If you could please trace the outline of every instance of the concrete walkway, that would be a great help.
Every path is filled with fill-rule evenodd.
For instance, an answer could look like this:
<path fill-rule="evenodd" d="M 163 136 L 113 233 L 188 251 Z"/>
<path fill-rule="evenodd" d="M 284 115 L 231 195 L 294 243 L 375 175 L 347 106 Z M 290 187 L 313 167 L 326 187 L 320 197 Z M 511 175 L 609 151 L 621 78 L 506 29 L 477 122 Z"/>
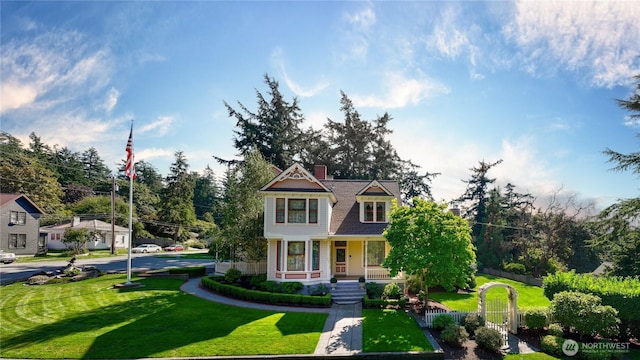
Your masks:
<path fill-rule="evenodd" d="M 201 278 L 193 278 L 186 281 L 180 288 L 183 292 L 208 300 L 232 306 L 279 312 L 329 313 L 314 354 L 317 355 L 350 355 L 362 352 L 362 308 L 360 303 L 351 305 L 341 305 L 333 304 L 331 308 L 308 308 L 288 306 L 278 306 L 249 302 L 244 301 L 221 296 L 205 289 L 200 286 Z"/>

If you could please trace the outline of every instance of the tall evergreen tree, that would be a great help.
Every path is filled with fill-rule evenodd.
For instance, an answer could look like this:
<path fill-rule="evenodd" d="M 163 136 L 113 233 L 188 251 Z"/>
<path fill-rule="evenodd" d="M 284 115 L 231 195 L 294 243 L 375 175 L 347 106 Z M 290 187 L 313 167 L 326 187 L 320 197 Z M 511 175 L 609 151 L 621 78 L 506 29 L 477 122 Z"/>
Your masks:
<path fill-rule="evenodd" d="M 175 241 L 182 241 L 189 238 L 188 230 L 184 228 L 193 224 L 196 220 L 196 216 L 193 201 L 195 182 L 195 177 L 188 171 L 189 167 L 187 160 L 182 151 L 175 152 L 175 162 L 171 164 L 169 173 L 166 178 L 167 185 L 162 194 L 162 207 L 159 213 L 160 220 L 166 224 L 170 229 L 164 230 L 168 233 L 172 233 Z"/>
<path fill-rule="evenodd" d="M 295 161 L 300 160 L 303 144 L 304 134 L 301 128 L 304 118 L 299 106 L 297 98 L 293 98 L 291 103 L 287 102 L 280 91 L 278 82 L 266 75 L 263 79 L 269 88 L 267 98 L 260 92 L 256 90 L 258 105 L 257 111 L 253 114 L 243 103 L 238 103 L 240 111 L 233 109 L 228 103 L 224 102 L 230 117 L 237 119 L 234 140 L 234 146 L 242 155 L 254 149 L 260 152 L 267 161 L 281 169 L 288 167 Z"/>
<path fill-rule="evenodd" d="M 496 178 L 489 178 L 487 174 L 489 170 L 502 162 L 502 159 L 492 163 L 486 162 L 483 160 L 479 162 L 479 166 L 471 168 L 472 174 L 470 180 L 462 180 L 467 184 L 467 188 L 465 192 L 457 201 L 466 201 L 469 205 L 465 214 L 465 218 L 473 221 L 472 230 L 472 237 L 477 240 L 480 236 L 485 227 L 486 219 L 486 206 L 489 190 L 489 186 L 495 182 Z"/>

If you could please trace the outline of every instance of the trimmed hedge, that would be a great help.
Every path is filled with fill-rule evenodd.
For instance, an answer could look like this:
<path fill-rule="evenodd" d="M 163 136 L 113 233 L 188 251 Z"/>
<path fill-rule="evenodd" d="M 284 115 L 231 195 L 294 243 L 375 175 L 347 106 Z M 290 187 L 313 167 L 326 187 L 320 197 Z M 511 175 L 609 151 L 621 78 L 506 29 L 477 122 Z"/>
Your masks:
<path fill-rule="evenodd" d="M 541 340 L 541 347 L 542 351 L 548 354 L 556 356 L 562 356 L 562 345 L 565 340 L 561 337 L 550 335 L 545 335 Z"/>
<path fill-rule="evenodd" d="M 525 311 L 524 316 L 525 325 L 531 330 L 538 331 L 542 330 L 547 323 L 547 315 L 548 309 L 544 307 L 533 307 L 535 308 L 530 308 Z"/>
<path fill-rule="evenodd" d="M 170 274 L 186 274 L 191 278 L 199 277 L 207 275 L 206 274 L 206 269 L 203 265 L 199 267 L 192 267 L 174 268 L 170 268 L 169 271 Z"/>
<path fill-rule="evenodd" d="M 222 295 L 242 300 L 277 305 L 299 306 L 306 307 L 331 307 L 331 293 L 324 296 L 313 296 L 297 294 L 272 293 L 263 291 L 246 289 L 241 287 L 220 282 L 221 277 L 204 277 L 201 282 L 204 287 Z"/>
<path fill-rule="evenodd" d="M 640 279 L 632 277 L 598 277 L 591 274 L 577 274 L 573 271 L 569 272 L 557 272 L 544 278 L 543 285 L 544 295 L 551 300 L 555 294 L 564 291 L 569 291 L 586 293 L 598 296 L 601 300 L 603 305 L 608 305 L 618 310 L 618 316 L 621 322 L 620 326 L 622 338 L 627 338 L 630 334 L 640 338 L 640 306 L 636 305 L 640 303 Z"/>
<path fill-rule="evenodd" d="M 554 319 L 565 326 L 574 328 L 580 335 L 594 336 L 598 334 L 604 337 L 615 336 L 618 332 L 618 325 L 617 310 L 610 306 L 605 306 L 601 305 L 601 299 L 595 295 L 576 292 L 570 292 L 565 291 L 555 294 L 550 306 L 550 310 Z"/>
<path fill-rule="evenodd" d="M 475 339 L 478 345 L 483 348 L 492 351 L 498 351 L 502 347 L 503 343 L 503 339 L 501 333 L 497 330 L 492 328 L 488 328 L 483 326 L 476 330 Z"/>
<path fill-rule="evenodd" d="M 453 346 L 458 347 L 462 347 L 462 345 L 467 339 L 468 341 L 469 336 L 467 332 L 463 326 L 458 325 L 454 324 L 449 324 L 441 331 L 440 336 L 444 341 Z"/>

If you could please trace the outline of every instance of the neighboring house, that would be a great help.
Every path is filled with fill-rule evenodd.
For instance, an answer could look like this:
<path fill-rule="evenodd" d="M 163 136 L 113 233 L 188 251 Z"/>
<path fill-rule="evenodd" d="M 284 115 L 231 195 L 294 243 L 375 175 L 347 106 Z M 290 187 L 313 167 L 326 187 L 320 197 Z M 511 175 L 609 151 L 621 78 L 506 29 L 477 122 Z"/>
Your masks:
<path fill-rule="evenodd" d="M 69 248 L 63 241 L 66 228 L 85 229 L 90 233 L 94 233 L 94 237 L 89 240 L 86 245 L 86 250 L 100 250 L 111 249 L 112 237 L 112 224 L 97 220 L 90 220 L 80 221 L 80 217 L 74 217 L 72 222 L 64 224 L 47 226 L 42 228 L 41 232 L 47 234 L 48 242 L 48 249 L 61 250 Z M 121 249 L 128 248 L 129 244 L 129 238 L 128 229 L 114 224 L 115 242 L 115 249 Z"/>
<path fill-rule="evenodd" d="M 332 277 L 355 279 L 361 277 L 379 282 L 391 281 L 388 270 L 381 265 L 390 248 L 382 234 L 388 223 L 388 217 L 393 199 L 401 202 L 399 184 L 395 181 L 371 180 L 337 180 L 327 177 L 326 166 L 315 166 L 313 175 L 297 163 L 280 173 L 260 190 L 264 199 L 264 236 L 268 242 L 267 273 L 268 280 L 283 281 L 297 281 L 307 284 L 327 283 Z"/>
<path fill-rule="evenodd" d="M 0 194 L 0 219 L 1 223 L 0 228 L 0 248 L 6 252 L 11 252 L 17 255 L 34 255 L 46 252 L 46 245 L 45 238 L 39 234 L 39 218 L 46 213 L 24 194 Z"/>

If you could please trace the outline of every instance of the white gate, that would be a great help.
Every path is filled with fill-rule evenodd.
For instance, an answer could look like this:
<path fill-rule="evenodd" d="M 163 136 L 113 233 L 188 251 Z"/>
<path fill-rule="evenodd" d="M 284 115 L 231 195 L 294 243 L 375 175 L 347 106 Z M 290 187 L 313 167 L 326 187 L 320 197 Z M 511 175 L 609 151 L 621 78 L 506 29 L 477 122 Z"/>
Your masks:
<path fill-rule="evenodd" d="M 485 327 L 492 328 L 497 330 L 501 333 L 503 340 L 503 345 L 507 343 L 508 339 L 509 322 L 508 313 L 508 307 L 506 302 L 499 299 L 494 299 L 487 302 L 486 305 L 486 310 Z"/>

